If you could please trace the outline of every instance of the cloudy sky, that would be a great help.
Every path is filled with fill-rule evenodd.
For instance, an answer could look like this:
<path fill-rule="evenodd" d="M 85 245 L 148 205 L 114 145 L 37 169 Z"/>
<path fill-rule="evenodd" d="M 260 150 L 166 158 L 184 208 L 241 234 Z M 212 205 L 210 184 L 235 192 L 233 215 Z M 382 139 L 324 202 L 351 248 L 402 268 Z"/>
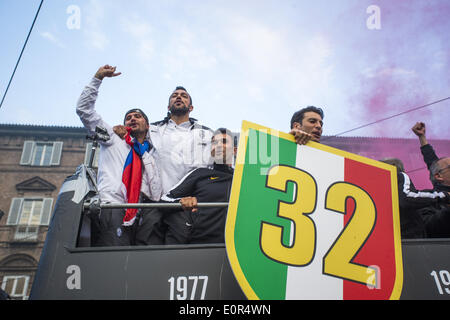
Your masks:
<path fill-rule="evenodd" d="M 450 0 L 315 0 L 240 0 L 132 0 L 45 0 L 23 56 L 0 112 L 0 123 L 82 126 L 75 113 L 75 105 L 81 91 L 102 64 L 116 65 L 122 76 L 104 80 L 96 108 L 108 123 L 117 124 L 122 121 L 124 112 L 132 107 L 140 107 L 155 121 L 165 117 L 168 97 L 177 84 L 185 86 L 193 97 L 194 110 L 191 115 L 213 129 L 223 126 L 239 132 L 242 119 L 287 132 L 292 113 L 305 105 L 321 106 L 325 111 L 324 135 L 334 135 L 450 96 L 450 46 L 448 35 L 450 28 Z M 0 26 L 1 52 L 0 67 L 0 94 L 4 93 L 39 4 L 41 0 L 0 0 Z M 413 137 L 410 129 L 417 120 L 427 122 L 429 137 L 450 139 L 449 119 L 450 99 L 443 102 L 346 134 L 352 136 Z"/>

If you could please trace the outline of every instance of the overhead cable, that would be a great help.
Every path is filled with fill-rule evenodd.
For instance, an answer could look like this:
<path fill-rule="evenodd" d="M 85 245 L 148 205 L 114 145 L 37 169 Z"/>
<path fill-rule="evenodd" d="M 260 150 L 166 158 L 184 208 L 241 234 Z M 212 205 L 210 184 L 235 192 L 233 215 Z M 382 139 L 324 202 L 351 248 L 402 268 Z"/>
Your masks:
<path fill-rule="evenodd" d="M 345 131 L 342 132 L 335 135 L 324 137 L 323 141 L 354 131 L 358 130 L 383 121 L 388 120 L 401 115 L 421 109 L 427 107 L 431 106 L 450 99 L 450 95 L 449 97 L 444 98 L 430 103 L 413 108 L 399 113 L 385 118 L 380 119 L 370 123 L 362 125 L 352 129 Z"/>
<path fill-rule="evenodd" d="M 33 28 L 38 16 L 44 0 L 41 0 L 39 7 L 35 15 L 33 22 L 29 31 L 27 37 L 23 46 L 21 52 L 17 61 L 13 72 L 11 76 L 8 84 L 4 94 L 0 103 L 0 108 L 1 108 L 5 99 L 7 93 L 11 84 L 20 61 L 23 53 L 27 44 L 29 38 L 33 29 Z"/>

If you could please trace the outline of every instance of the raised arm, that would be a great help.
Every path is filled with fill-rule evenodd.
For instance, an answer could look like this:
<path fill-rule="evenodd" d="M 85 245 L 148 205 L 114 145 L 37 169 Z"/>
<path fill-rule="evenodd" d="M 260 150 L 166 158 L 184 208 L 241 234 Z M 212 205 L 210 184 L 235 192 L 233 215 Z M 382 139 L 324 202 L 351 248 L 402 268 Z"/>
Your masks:
<path fill-rule="evenodd" d="M 426 128 L 425 123 L 421 122 L 417 122 L 412 128 L 412 131 L 418 136 L 421 147 L 420 147 L 422 155 L 423 155 L 424 162 L 426 163 L 428 169 L 430 169 L 431 164 L 435 161 L 439 159 L 435 152 L 433 148 L 428 142 L 426 136 Z"/>
<path fill-rule="evenodd" d="M 417 137 L 418 135 L 419 141 L 421 146 L 428 144 L 426 137 L 426 128 L 425 123 L 421 122 L 417 122 L 412 128 L 412 130 Z"/>
<path fill-rule="evenodd" d="M 102 82 L 105 77 L 115 77 L 121 74 L 120 72 L 116 73 L 116 67 L 112 67 L 108 65 L 100 67 L 91 81 L 83 90 L 78 100 L 76 108 L 76 112 L 82 122 L 84 126 L 92 135 L 95 131 L 95 127 L 98 126 L 104 127 L 109 132 L 107 133 L 112 134 L 112 130 L 110 126 L 103 122 L 102 118 L 95 110 L 95 104 L 98 94 L 99 88 Z"/>

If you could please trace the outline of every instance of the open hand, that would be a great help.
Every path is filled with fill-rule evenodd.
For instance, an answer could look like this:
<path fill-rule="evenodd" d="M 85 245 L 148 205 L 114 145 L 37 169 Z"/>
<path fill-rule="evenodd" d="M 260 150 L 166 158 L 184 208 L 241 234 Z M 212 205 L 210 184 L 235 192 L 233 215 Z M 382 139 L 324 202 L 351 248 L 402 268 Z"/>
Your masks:
<path fill-rule="evenodd" d="M 115 77 L 121 75 L 121 72 L 114 72 L 116 71 L 116 67 L 108 66 L 110 65 L 106 65 L 99 68 L 95 75 L 96 78 L 100 80 L 103 80 L 104 77 Z"/>
<path fill-rule="evenodd" d="M 290 131 L 290 134 L 294 135 L 295 139 L 297 144 L 302 145 L 304 145 L 311 140 L 312 136 L 312 135 L 306 132 L 296 128 L 295 128 Z"/>

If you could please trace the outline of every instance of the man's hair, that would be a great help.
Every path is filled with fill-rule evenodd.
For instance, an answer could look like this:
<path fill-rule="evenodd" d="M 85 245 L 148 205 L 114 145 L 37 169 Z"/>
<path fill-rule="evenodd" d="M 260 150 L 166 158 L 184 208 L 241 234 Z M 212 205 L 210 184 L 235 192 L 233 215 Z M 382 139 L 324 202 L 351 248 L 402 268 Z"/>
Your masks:
<path fill-rule="evenodd" d="M 236 138 L 229 129 L 225 128 L 218 128 L 218 129 L 214 131 L 213 135 L 213 139 L 216 135 L 221 134 L 225 134 L 231 137 L 233 141 L 233 146 L 236 146 Z"/>
<path fill-rule="evenodd" d="M 400 159 L 396 158 L 386 158 L 379 161 L 395 166 L 398 170 L 400 172 L 404 172 L 404 167 L 403 163 Z"/>
<path fill-rule="evenodd" d="M 145 120 L 146 120 L 147 124 L 149 124 L 149 121 L 147 116 L 142 110 L 138 108 L 133 108 L 135 109 L 129 109 L 131 110 L 127 111 L 124 117 L 124 125 L 125 123 L 126 118 L 129 113 L 138 113 L 142 115 Z"/>
<path fill-rule="evenodd" d="M 429 169 L 430 173 L 430 179 L 433 185 L 434 185 L 439 182 L 435 179 L 435 174 L 437 174 L 441 169 L 440 165 L 439 164 L 440 161 L 446 158 L 447 157 L 442 157 L 432 162 Z"/>
<path fill-rule="evenodd" d="M 306 112 L 314 112 L 320 115 L 323 120 L 324 118 L 324 113 L 322 109 L 314 106 L 309 106 L 304 108 L 294 113 L 291 119 L 291 129 L 293 129 L 294 123 L 295 122 L 302 124 L 303 119 Z"/>
<path fill-rule="evenodd" d="M 190 105 L 192 105 L 192 98 L 188 91 L 182 86 L 178 86 L 174 89 L 173 93 L 174 92 L 178 90 L 182 90 L 185 91 L 188 95 L 190 99 Z M 169 98 L 169 105 L 170 103 L 170 96 Z"/>

